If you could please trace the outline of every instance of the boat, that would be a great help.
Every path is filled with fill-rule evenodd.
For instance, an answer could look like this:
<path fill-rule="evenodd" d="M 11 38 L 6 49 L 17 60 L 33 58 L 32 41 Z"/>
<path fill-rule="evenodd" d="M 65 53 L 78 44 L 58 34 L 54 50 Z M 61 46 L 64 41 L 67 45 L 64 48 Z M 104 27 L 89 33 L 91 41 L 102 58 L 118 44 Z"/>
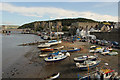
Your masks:
<path fill-rule="evenodd" d="M 49 56 L 55 55 L 62 54 L 62 53 L 58 51 L 58 52 L 49 53 Z"/>
<path fill-rule="evenodd" d="M 56 50 L 63 49 L 65 47 L 63 46 L 59 47 L 53 49 Z"/>
<path fill-rule="evenodd" d="M 49 36 L 45 35 L 43 37 L 44 40 L 48 40 Z"/>
<path fill-rule="evenodd" d="M 93 68 L 97 66 L 97 64 L 98 66 L 101 61 L 99 60 L 95 60 L 97 61 L 84 61 L 84 63 L 76 63 L 76 67 L 77 67 L 81 70 L 88 70 L 88 68 L 91 69 L 89 68 Z"/>
<path fill-rule="evenodd" d="M 66 50 L 61 50 L 61 52 L 71 52 L 80 51 L 80 49 L 76 48 L 72 48 L 74 49 Z"/>
<path fill-rule="evenodd" d="M 87 60 L 94 61 L 99 57 L 95 56 L 81 56 L 83 57 L 77 57 L 73 59 L 75 60 L 73 61 L 82 63 Z"/>
<path fill-rule="evenodd" d="M 59 71 L 58 73 L 56 73 L 46 78 L 46 80 L 50 80 L 57 79 L 60 75 Z"/>
<path fill-rule="evenodd" d="M 94 45 L 89 47 L 91 48 L 89 49 L 94 49 L 98 48 Z"/>
<path fill-rule="evenodd" d="M 45 57 L 49 56 L 49 57 L 53 55 L 56 55 L 61 54 L 59 51 L 57 52 L 46 54 L 40 54 L 39 57 Z"/>
<path fill-rule="evenodd" d="M 90 53 L 94 53 L 96 51 L 94 50 L 89 50 Z"/>
<path fill-rule="evenodd" d="M 105 55 L 111 52 L 108 50 L 102 50 L 104 51 L 100 54 Z"/>
<path fill-rule="evenodd" d="M 111 52 L 113 51 L 113 49 L 108 47 L 109 48 L 105 48 Z"/>
<path fill-rule="evenodd" d="M 104 47 L 102 48 L 103 47 L 100 47 L 96 48 L 97 49 L 93 52 L 98 53 L 102 53 L 104 49 Z"/>
<path fill-rule="evenodd" d="M 116 70 L 108 69 L 102 69 L 98 71 L 97 71 L 87 74 L 85 74 L 87 75 L 78 79 L 81 80 L 95 80 L 93 79 L 98 80 L 119 80 L 120 78 L 120 77 L 119 77 L 117 72 L 114 71 Z"/>
<path fill-rule="evenodd" d="M 47 57 L 49 55 L 47 54 L 40 54 L 39 57 Z"/>
<path fill-rule="evenodd" d="M 109 52 L 108 55 L 113 56 L 119 55 L 118 54 L 118 52 Z"/>
<path fill-rule="evenodd" d="M 49 52 L 55 50 L 52 48 L 44 48 L 40 50 L 43 52 Z"/>
<path fill-rule="evenodd" d="M 70 50 L 67 50 L 67 52 L 69 52 L 80 51 L 80 49 L 76 48 L 74 48 Z"/>
<path fill-rule="evenodd" d="M 49 40 L 51 41 L 47 41 L 49 42 L 44 44 L 52 45 L 56 45 L 62 43 L 62 41 L 53 40 Z"/>
<path fill-rule="evenodd" d="M 49 44 L 42 44 L 38 45 L 38 48 L 48 47 L 52 46 Z"/>
<path fill-rule="evenodd" d="M 67 52 L 66 54 L 60 53 L 62 54 L 59 53 L 58 55 L 54 55 L 46 58 L 44 60 L 47 62 L 51 62 L 60 61 L 66 59 L 70 54 Z"/>

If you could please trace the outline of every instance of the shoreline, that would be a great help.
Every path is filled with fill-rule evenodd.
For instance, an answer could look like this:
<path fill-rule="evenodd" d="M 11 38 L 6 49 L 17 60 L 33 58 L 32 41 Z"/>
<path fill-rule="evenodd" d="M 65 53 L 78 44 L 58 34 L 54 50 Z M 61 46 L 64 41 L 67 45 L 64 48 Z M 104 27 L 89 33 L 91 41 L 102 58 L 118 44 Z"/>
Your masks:
<path fill-rule="evenodd" d="M 44 58 L 40 58 L 38 55 L 40 54 L 40 49 L 35 46 L 30 46 L 32 47 L 30 51 L 26 52 L 26 54 L 20 59 L 16 61 L 16 63 L 9 67 L 7 70 L 3 71 L 3 78 L 42 78 L 42 79 L 48 76 L 57 72 L 60 72 L 61 74 L 59 78 L 78 78 L 78 76 L 76 75 L 80 74 L 82 76 L 86 74 L 88 72 L 86 71 L 81 71 L 75 66 L 75 62 L 73 60 L 74 57 L 77 57 L 81 55 L 87 55 L 89 47 L 91 46 L 87 44 L 89 43 L 83 42 L 77 42 L 73 43 L 69 42 L 64 42 L 62 43 L 56 46 L 65 46 L 67 46 L 63 49 L 65 49 L 69 47 L 75 47 L 80 48 L 80 46 L 83 50 L 79 52 L 74 52 L 70 54 L 72 55 L 68 58 L 67 58 L 64 60 L 58 62 L 52 63 L 48 63 L 44 61 Z M 118 67 L 118 55 L 116 56 L 107 56 L 109 55 L 104 56 L 98 53 L 97 55 L 102 59 L 101 63 L 99 64 L 99 68 L 100 67 L 105 63 L 107 62 L 109 65 L 110 66 L 114 69 L 116 69 L 116 72 L 119 68 Z M 93 71 L 96 69 L 92 69 L 89 71 Z M 93 53 L 90 53 L 90 55 L 93 55 Z M 53 46 L 53 47 L 57 47 L 55 46 Z"/>

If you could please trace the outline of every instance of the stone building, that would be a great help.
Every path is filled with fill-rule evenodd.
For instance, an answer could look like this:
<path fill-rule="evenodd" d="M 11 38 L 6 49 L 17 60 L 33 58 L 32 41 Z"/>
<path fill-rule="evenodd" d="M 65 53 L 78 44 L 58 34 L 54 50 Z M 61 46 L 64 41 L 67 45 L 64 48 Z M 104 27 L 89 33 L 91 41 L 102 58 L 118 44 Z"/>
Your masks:
<path fill-rule="evenodd" d="M 94 23 L 90 22 L 92 23 L 89 22 L 74 22 L 76 23 L 72 23 L 71 26 L 77 26 L 75 27 L 80 28 L 87 29 L 85 28 L 91 29 L 89 28 L 95 27 L 99 24 L 97 23 L 92 22 Z"/>

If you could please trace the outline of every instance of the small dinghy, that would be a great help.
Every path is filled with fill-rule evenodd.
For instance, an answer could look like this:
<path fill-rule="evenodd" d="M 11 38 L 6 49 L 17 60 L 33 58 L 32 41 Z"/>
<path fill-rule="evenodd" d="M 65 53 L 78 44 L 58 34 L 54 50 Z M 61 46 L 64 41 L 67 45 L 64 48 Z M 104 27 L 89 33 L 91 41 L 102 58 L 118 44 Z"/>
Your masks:
<path fill-rule="evenodd" d="M 69 52 L 80 51 L 80 49 L 76 48 L 74 48 L 70 50 L 67 50 L 67 52 Z"/>
<path fill-rule="evenodd" d="M 49 44 L 42 44 L 38 45 L 38 48 L 48 47 L 52 46 Z"/>
<path fill-rule="evenodd" d="M 105 55 L 111 52 L 108 50 L 102 50 L 104 51 L 100 54 Z"/>
<path fill-rule="evenodd" d="M 55 50 L 52 48 L 44 48 L 40 50 L 43 52 L 49 52 Z"/>
<path fill-rule="evenodd" d="M 59 47 L 53 49 L 56 50 L 63 49 L 65 47 L 63 46 Z"/>
<path fill-rule="evenodd" d="M 52 40 L 47 43 L 44 44 L 52 45 L 56 45 L 62 43 L 62 41 Z"/>
<path fill-rule="evenodd" d="M 60 53 L 57 55 L 51 56 L 44 59 L 46 62 L 51 62 L 60 61 L 65 59 L 69 56 L 71 55 L 67 52 L 66 54 L 61 53 L 60 55 Z"/>
<path fill-rule="evenodd" d="M 94 45 L 89 47 L 91 48 L 89 49 L 96 49 L 96 46 Z"/>
<path fill-rule="evenodd" d="M 93 72 L 86 74 L 87 75 L 78 79 L 81 80 L 119 80 L 120 79 L 118 75 L 118 72 L 115 72 L 115 70 L 109 69 L 101 69 L 101 70 Z"/>
<path fill-rule="evenodd" d="M 80 51 L 80 49 L 76 48 L 72 48 L 74 49 L 66 50 L 61 50 L 61 52 L 71 52 Z"/>
<path fill-rule="evenodd" d="M 113 56 L 114 56 L 118 55 L 118 52 L 111 52 L 109 53 L 108 54 L 108 55 Z"/>
<path fill-rule="evenodd" d="M 60 73 L 56 73 L 52 75 L 51 76 L 46 78 L 46 80 L 52 80 L 58 78 L 60 75 Z"/>
<path fill-rule="evenodd" d="M 47 54 L 40 54 L 39 57 L 47 57 L 49 55 Z"/>
<path fill-rule="evenodd" d="M 81 56 L 83 57 L 77 57 L 73 59 L 75 60 L 73 61 L 82 63 L 87 60 L 94 61 L 99 57 L 95 56 Z"/>
<path fill-rule="evenodd" d="M 99 66 L 100 60 L 96 60 L 98 61 L 86 61 L 83 63 L 76 63 L 76 66 L 81 70 L 88 70 L 88 67 L 90 69 L 96 67 L 98 64 Z"/>
<path fill-rule="evenodd" d="M 90 53 L 94 53 L 96 51 L 94 50 L 89 50 Z"/>
<path fill-rule="evenodd" d="M 98 47 L 98 49 L 97 47 L 95 51 L 93 52 L 98 53 L 99 53 L 103 52 L 104 48 Z"/>

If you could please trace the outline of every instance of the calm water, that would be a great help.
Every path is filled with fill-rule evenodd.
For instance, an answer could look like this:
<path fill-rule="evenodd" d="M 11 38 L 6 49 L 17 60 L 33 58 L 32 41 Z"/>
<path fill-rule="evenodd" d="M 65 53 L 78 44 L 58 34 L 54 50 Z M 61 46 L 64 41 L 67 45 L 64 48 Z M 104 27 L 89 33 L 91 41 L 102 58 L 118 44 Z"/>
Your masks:
<path fill-rule="evenodd" d="M 39 41 L 41 41 L 41 38 L 39 36 L 28 34 L 17 34 L 5 35 L 3 34 L 0 38 L 2 38 L 2 64 L 3 70 L 8 68 L 10 66 L 16 62 L 14 61 L 16 61 L 22 57 L 23 57 L 26 52 L 30 50 L 29 49 L 32 47 L 30 46 L 18 46 L 19 44 L 24 43 L 32 42 L 36 40 Z"/>

